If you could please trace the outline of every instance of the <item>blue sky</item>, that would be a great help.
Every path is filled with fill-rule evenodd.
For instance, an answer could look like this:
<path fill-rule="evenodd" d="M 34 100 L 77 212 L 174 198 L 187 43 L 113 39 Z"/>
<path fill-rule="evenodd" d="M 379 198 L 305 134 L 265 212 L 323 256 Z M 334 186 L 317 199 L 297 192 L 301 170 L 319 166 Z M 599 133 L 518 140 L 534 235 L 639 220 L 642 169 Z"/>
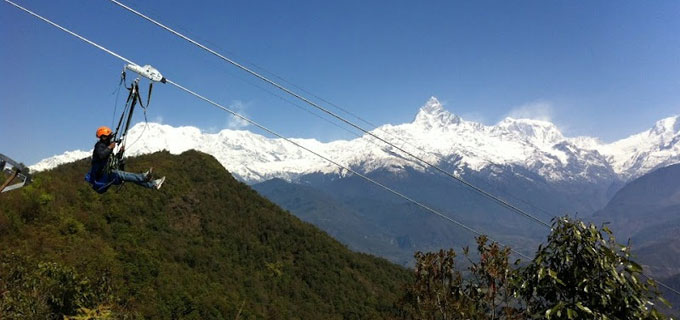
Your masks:
<path fill-rule="evenodd" d="M 567 135 L 590 135 L 609 142 L 648 129 L 659 119 L 680 113 L 680 1 L 633 2 L 629 1 L 307 1 L 128 1 L 124 2 L 258 71 L 273 73 L 376 124 L 408 122 L 431 95 L 446 103 L 447 109 L 467 119 L 493 124 L 511 113 L 552 119 Z M 64 151 L 92 147 L 95 128 L 112 122 L 115 94 L 122 62 L 3 2 L 0 6 L 0 63 L 4 74 L 0 79 L 0 152 L 29 164 Z M 235 109 L 290 137 L 313 137 L 324 141 L 354 137 L 350 134 L 290 105 L 275 95 L 283 94 L 229 65 L 107 1 L 16 1 L 20 4 L 140 64 L 152 64 L 171 79 Z M 175 126 L 191 125 L 213 132 L 236 124 L 226 114 L 170 86 L 156 86 L 148 118 Z"/>

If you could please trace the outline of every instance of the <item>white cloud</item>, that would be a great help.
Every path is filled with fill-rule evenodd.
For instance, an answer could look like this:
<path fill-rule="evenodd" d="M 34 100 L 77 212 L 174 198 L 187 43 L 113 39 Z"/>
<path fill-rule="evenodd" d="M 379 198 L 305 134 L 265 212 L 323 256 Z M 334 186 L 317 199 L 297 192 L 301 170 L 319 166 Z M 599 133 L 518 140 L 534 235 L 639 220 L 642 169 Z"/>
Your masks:
<path fill-rule="evenodd" d="M 517 119 L 530 119 L 546 121 L 552 121 L 553 116 L 554 112 L 554 108 L 552 102 L 548 101 L 539 100 L 539 101 L 530 102 L 514 108 L 505 116 Z"/>
<path fill-rule="evenodd" d="M 246 127 L 250 124 L 243 119 L 240 118 L 233 115 L 229 115 L 226 126 L 229 129 L 241 129 Z M 247 118 L 245 112 L 247 105 L 240 101 L 237 100 L 232 102 L 229 108 L 233 111 Z"/>
<path fill-rule="evenodd" d="M 483 124 L 486 123 L 486 119 L 485 119 L 484 115 L 478 112 L 467 112 L 460 115 L 461 118 L 466 121 L 470 121 Z"/>

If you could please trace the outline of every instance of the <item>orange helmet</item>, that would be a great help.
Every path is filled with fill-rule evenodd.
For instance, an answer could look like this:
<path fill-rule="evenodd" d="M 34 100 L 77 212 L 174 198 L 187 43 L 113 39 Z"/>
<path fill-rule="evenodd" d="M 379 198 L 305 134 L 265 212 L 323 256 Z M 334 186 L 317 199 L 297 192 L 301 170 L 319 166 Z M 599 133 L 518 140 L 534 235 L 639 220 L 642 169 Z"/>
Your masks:
<path fill-rule="evenodd" d="M 108 127 L 106 126 L 101 126 L 103 127 L 99 127 L 96 132 L 96 136 L 97 138 L 101 138 L 103 136 L 107 136 L 112 134 L 112 130 Z"/>

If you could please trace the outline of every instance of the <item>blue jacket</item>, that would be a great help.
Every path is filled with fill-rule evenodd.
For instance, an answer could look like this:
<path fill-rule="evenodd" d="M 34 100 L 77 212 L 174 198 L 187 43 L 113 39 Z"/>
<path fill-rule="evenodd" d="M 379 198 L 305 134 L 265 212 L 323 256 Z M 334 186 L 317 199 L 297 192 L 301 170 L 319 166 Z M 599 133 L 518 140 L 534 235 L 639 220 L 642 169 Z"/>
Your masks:
<path fill-rule="evenodd" d="M 85 180 L 89 182 L 94 190 L 99 193 L 105 193 L 111 185 L 116 185 L 121 183 L 117 175 L 107 172 L 107 167 L 109 158 L 112 154 L 113 150 L 108 148 L 108 145 L 100 140 L 95 144 L 92 157 L 91 168 L 89 172 L 85 175 Z"/>

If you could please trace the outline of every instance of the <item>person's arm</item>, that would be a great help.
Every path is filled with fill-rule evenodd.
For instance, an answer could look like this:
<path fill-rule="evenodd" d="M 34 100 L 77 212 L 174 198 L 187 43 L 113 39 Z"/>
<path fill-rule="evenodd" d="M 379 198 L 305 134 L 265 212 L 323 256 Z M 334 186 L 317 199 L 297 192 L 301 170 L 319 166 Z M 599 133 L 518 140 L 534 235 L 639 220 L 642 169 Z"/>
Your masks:
<path fill-rule="evenodd" d="M 97 160 L 102 160 L 106 159 L 110 156 L 113 151 L 114 146 L 115 148 L 115 143 L 111 143 L 111 144 L 107 146 L 106 144 L 100 142 L 95 145 L 95 147 L 94 154 Z"/>

